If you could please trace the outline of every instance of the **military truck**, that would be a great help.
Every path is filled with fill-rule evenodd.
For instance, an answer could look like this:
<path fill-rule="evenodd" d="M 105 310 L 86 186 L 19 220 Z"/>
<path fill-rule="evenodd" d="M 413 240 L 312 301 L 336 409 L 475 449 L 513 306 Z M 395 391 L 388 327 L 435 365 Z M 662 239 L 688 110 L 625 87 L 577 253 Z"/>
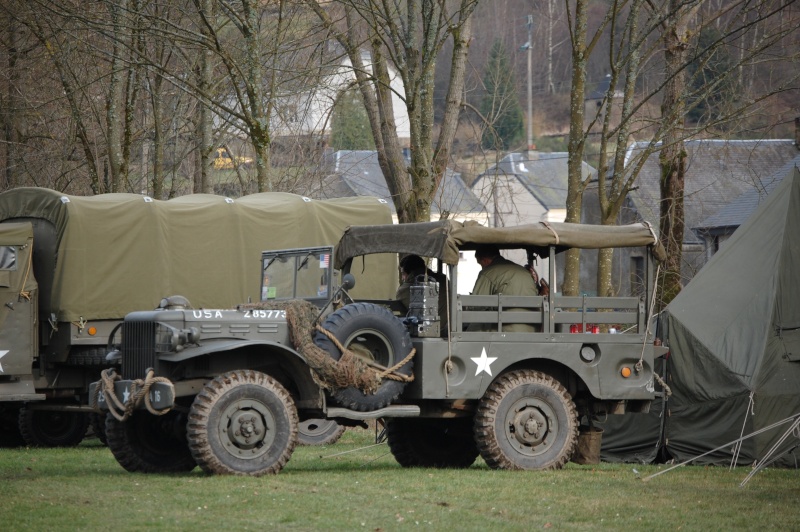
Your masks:
<path fill-rule="evenodd" d="M 641 247 L 645 256 L 663 258 L 663 248 L 648 225 L 608 227 L 558 223 L 491 229 L 474 223 L 444 222 L 349 227 L 335 248 L 295 249 L 265 253 L 261 264 L 270 284 L 263 287 L 263 301 L 230 309 L 185 309 L 183 300 L 165 300 L 159 310 L 130 313 L 112 342 L 116 347 L 109 357 L 120 360 L 120 374 L 108 372 L 91 387 L 97 407 L 110 411 L 105 421 L 111 450 L 125 470 L 147 472 L 191 471 L 197 464 L 208 473 L 258 475 L 278 472 L 288 461 L 295 447 L 298 423 L 306 419 L 330 419 L 344 425 L 379 419 L 384 421 L 390 450 L 402 466 L 469 467 L 480 455 L 492 468 L 537 470 L 563 467 L 576 447 L 580 420 L 591 416 L 647 410 L 656 393 L 653 364 L 666 351 L 654 343 L 648 307 L 654 283 L 652 261 L 648 259 L 646 293 L 638 297 L 567 297 L 554 292 L 549 296 L 470 295 L 456 285 L 460 252 L 490 242 L 504 249 L 524 249 L 532 257 L 549 258 L 548 280 L 556 279 L 556 254 L 571 248 Z M 349 294 L 355 281 L 351 274 L 382 266 L 378 258 L 401 253 L 431 258 L 446 275 L 443 283 L 421 278 L 411 289 L 411 304 L 403 315 L 396 300 L 359 300 Z M 504 332 L 504 323 L 533 324 L 534 332 Z M 438 299 L 443 290 L 448 302 L 448 319 L 438 315 Z M 484 324 L 476 332 L 469 324 Z"/>
<path fill-rule="evenodd" d="M 284 193 L 256 194 L 236 199 L 200 194 L 159 201 L 138 194 L 108 194 L 90 197 L 73 196 L 42 188 L 18 188 L 0 194 L 0 247 L 4 258 L 0 265 L 0 410 L 0 445 L 65 446 L 81 442 L 93 411 L 88 404 L 88 386 L 108 364 L 105 357 L 111 333 L 129 311 L 155 307 L 165 295 L 181 293 L 198 308 L 229 307 L 246 300 L 260 300 L 260 252 L 278 247 L 335 244 L 348 224 L 390 223 L 392 214 L 386 201 L 365 197 L 321 201 Z M 361 294 L 393 295 L 397 276 L 389 268 L 376 275 L 364 274 Z M 313 443 L 339 427 L 318 422 L 308 424 L 307 434 Z M 103 437 L 104 423 L 94 423 L 96 433 Z"/>

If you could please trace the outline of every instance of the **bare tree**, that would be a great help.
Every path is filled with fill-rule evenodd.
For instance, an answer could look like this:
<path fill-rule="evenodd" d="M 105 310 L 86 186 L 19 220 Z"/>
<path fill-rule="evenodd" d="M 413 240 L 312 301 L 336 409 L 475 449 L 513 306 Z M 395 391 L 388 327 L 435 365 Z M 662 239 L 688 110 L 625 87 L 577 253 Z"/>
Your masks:
<path fill-rule="evenodd" d="M 587 138 L 593 128 L 600 128 L 597 182 L 602 224 L 617 224 L 621 208 L 647 158 L 658 151 L 662 169 L 661 238 L 668 250 L 663 299 L 667 303 L 680 289 L 681 248 L 683 241 L 683 178 L 685 174 L 683 140 L 713 132 L 714 127 L 742 115 L 765 98 L 797 85 L 797 72 L 792 73 L 763 91 L 754 92 L 729 106 L 713 120 L 688 126 L 685 121 L 686 113 L 719 90 L 723 83 L 743 69 L 762 60 L 796 28 L 797 20 L 777 20 L 789 4 L 767 0 L 741 0 L 706 13 L 702 21 L 695 20 L 698 11 L 707 4 L 704 0 L 670 2 L 660 5 L 634 0 L 622 6 L 612 3 L 597 31 L 607 31 L 609 87 L 601 107 L 584 124 L 583 107 L 574 95 L 584 90 L 580 72 L 573 75 L 573 96 L 570 138 L 570 158 L 582 159 Z M 740 45 L 744 35 L 749 36 L 759 24 L 769 24 L 770 31 L 762 33 L 757 41 L 750 40 L 747 51 L 711 78 L 703 79 L 700 75 L 687 79 L 691 65 L 705 65 L 722 48 Z M 589 180 L 580 180 L 579 167 L 570 164 L 568 221 L 580 221 L 580 198 Z M 569 24 L 573 31 L 574 68 L 579 69 L 591 47 L 580 47 L 582 0 L 577 1 L 574 21 Z M 603 250 L 600 255 L 597 284 L 599 293 L 611 292 L 611 253 Z M 576 294 L 578 278 L 576 264 L 568 256 L 564 291 Z M 697 36 L 703 27 L 716 25 L 720 31 L 718 39 L 698 49 Z M 646 148 L 627 158 L 627 143 L 632 135 L 649 139 Z M 658 114 L 650 113 L 653 108 L 661 109 Z"/>
<path fill-rule="evenodd" d="M 401 222 L 428 221 L 434 195 L 444 175 L 449 159 L 462 101 L 466 60 L 471 37 L 471 16 L 478 0 L 463 0 L 453 3 L 430 0 L 415 0 L 403 3 L 368 3 L 344 0 L 332 2 L 324 7 L 314 0 L 306 0 L 309 6 L 344 49 L 354 68 L 357 82 L 369 119 L 378 154 L 378 159 Z M 391 95 L 390 66 L 403 81 L 404 94 L 399 95 L 406 105 L 410 124 L 410 165 L 406 166 L 397 134 Z M 452 42 L 449 83 L 437 136 L 434 127 L 434 76 L 437 58 L 450 38 Z M 369 52 L 369 64 L 364 63 L 362 52 L 366 48 Z"/>

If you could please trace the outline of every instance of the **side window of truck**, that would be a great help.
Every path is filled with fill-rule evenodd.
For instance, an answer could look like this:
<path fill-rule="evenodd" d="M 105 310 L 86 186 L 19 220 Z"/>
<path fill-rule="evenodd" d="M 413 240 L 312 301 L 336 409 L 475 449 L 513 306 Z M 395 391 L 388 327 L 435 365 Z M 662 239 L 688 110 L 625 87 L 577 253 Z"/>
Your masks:
<path fill-rule="evenodd" d="M 0 246 L 0 270 L 17 270 L 17 248 L 14 246 Z"/>
<path fill-rule="evenodd" d="M 0 246 L 0 287 L 7 288 L 11 286 L 11 271 L 15 271 L 17 268 L 17 248 L 14 246 Z"/>

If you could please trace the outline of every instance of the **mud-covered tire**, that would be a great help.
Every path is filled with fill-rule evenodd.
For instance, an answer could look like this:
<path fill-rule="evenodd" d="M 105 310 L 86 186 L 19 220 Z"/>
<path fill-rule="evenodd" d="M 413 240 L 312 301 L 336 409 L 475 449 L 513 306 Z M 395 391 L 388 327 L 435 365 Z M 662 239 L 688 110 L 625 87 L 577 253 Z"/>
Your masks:
<path fill-rule="evenodd" d="M 513 469 L 538 470 L 559 469 L 568 462 L 576 446 L 578 434 L 578 420 L 575 405 L 566 389 L 557 381 L 546 374 L 529 370 L 520 370 L 501 375 L 490 385 L 480 403 L 475 419 L 475 439 L 481 455 L 490 467 L 497 469 Z"/>
<path fill-rule="evenodd" d="M 23 406 L 19 412 L 19 429 L 25 443 L 32 447 L 71 447 L 76 446 L 83 440 L 88 428 L 89 421 L 87 413 L 76 412 L 41 410 L 28 408 Z"/>
<path fill-rule="evenodd" d="M 370 362 L 386 368 L 393 367 L 407 357 L 412 348 L 411 338 L 404 324 L 386 308 L 378 305 L 367 303 L 355 303 L 346 306 L 331 314 L 321 326 L 330 333 L 346 348 L 357 345 L 355 352 L 359 357 L 369 352 Z M 331 394 L 335 402 L 349 409 L 360 411 L 372 411 L 390 405 L 402 392 L 406 383 L 398 380 L 384 379 L 375 394 L 366 394 L 354 386 L 338 389 Z M 316 330 L 313 340 L 317 346 L 324 350 L 336 361 L 343 355 L 329 337 Z M 413 371 L 413 359 L 396 370 L 399 375 L 411 376 Z"/>
<path fill-rule="evenodd" d="M 207 473 L 216 474 L 258 476 L 278 473 L 289 460 L 297 443 L 298 419 L 295 405 L 290 395 L 282 385 L 264 373 L 248 370 L 238 370 L 223 374 L 208 382 L 195 399 L 190 410 L 187 432 L 191 452 L 199 466 Z"/>
<path fill-rule="evenodd" d="M 330 445 L 336 443 L 346 430 L 346 427 L 340 425 L 333 420 L 319 419 L 309 419 L 298 424 L 298 444 L 306 446 L 313 446 Z"/>
<path fill-rule="evenodd" d="M 24 446 L 25 442 L 19 428 L 19 416 L 20 406 L 12 404 L 4 404 L 0 403 L 0 448 L 8 448 Z"/>
<path fill-rule="evenodd" d="M 388 419 L 386 427 L 388 444 L 391 452 L 399 464 L 404 467 L 459 468 L 469 468 L 480 454 L 473 438 L 473 421 L 471 417 L 446 419 L 404 418 Z"/>
<path fill-rule="evenodd" d="M 95 413 L 91 413 L 89 416 L 90 425 L 92 429 L 94 435 L 103 445 L 107 445 L 106 426 L 105 419 L 107 414 Z"/>
<path fill-rule="evenodd" d="M 125 421 L 119 421 L 109 413 L 105 421 L 107 444 L 113 455 L 120 465 L 129 472 L 153 473 L 175 473 L 188 472 L 195 468 L 196 464 L 188 447 L 185 435 L 186 415 L 173 410 L 162 416 L 156 416 L 145 411 L 137 411 Z"/>

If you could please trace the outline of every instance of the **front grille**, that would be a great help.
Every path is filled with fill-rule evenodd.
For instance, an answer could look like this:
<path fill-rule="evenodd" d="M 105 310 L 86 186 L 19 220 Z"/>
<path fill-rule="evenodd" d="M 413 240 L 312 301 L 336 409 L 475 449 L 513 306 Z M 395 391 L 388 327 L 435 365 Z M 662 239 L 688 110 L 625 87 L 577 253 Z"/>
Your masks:
<path fill-rule="evenodd" d="M 122 375 L 124 379 L 136 379 L 145 378 L 147 368 L 155 368 L 156 360 L 156 337 L 157 323 L 142 321 L 125 321 L 122 328 Z"/>

